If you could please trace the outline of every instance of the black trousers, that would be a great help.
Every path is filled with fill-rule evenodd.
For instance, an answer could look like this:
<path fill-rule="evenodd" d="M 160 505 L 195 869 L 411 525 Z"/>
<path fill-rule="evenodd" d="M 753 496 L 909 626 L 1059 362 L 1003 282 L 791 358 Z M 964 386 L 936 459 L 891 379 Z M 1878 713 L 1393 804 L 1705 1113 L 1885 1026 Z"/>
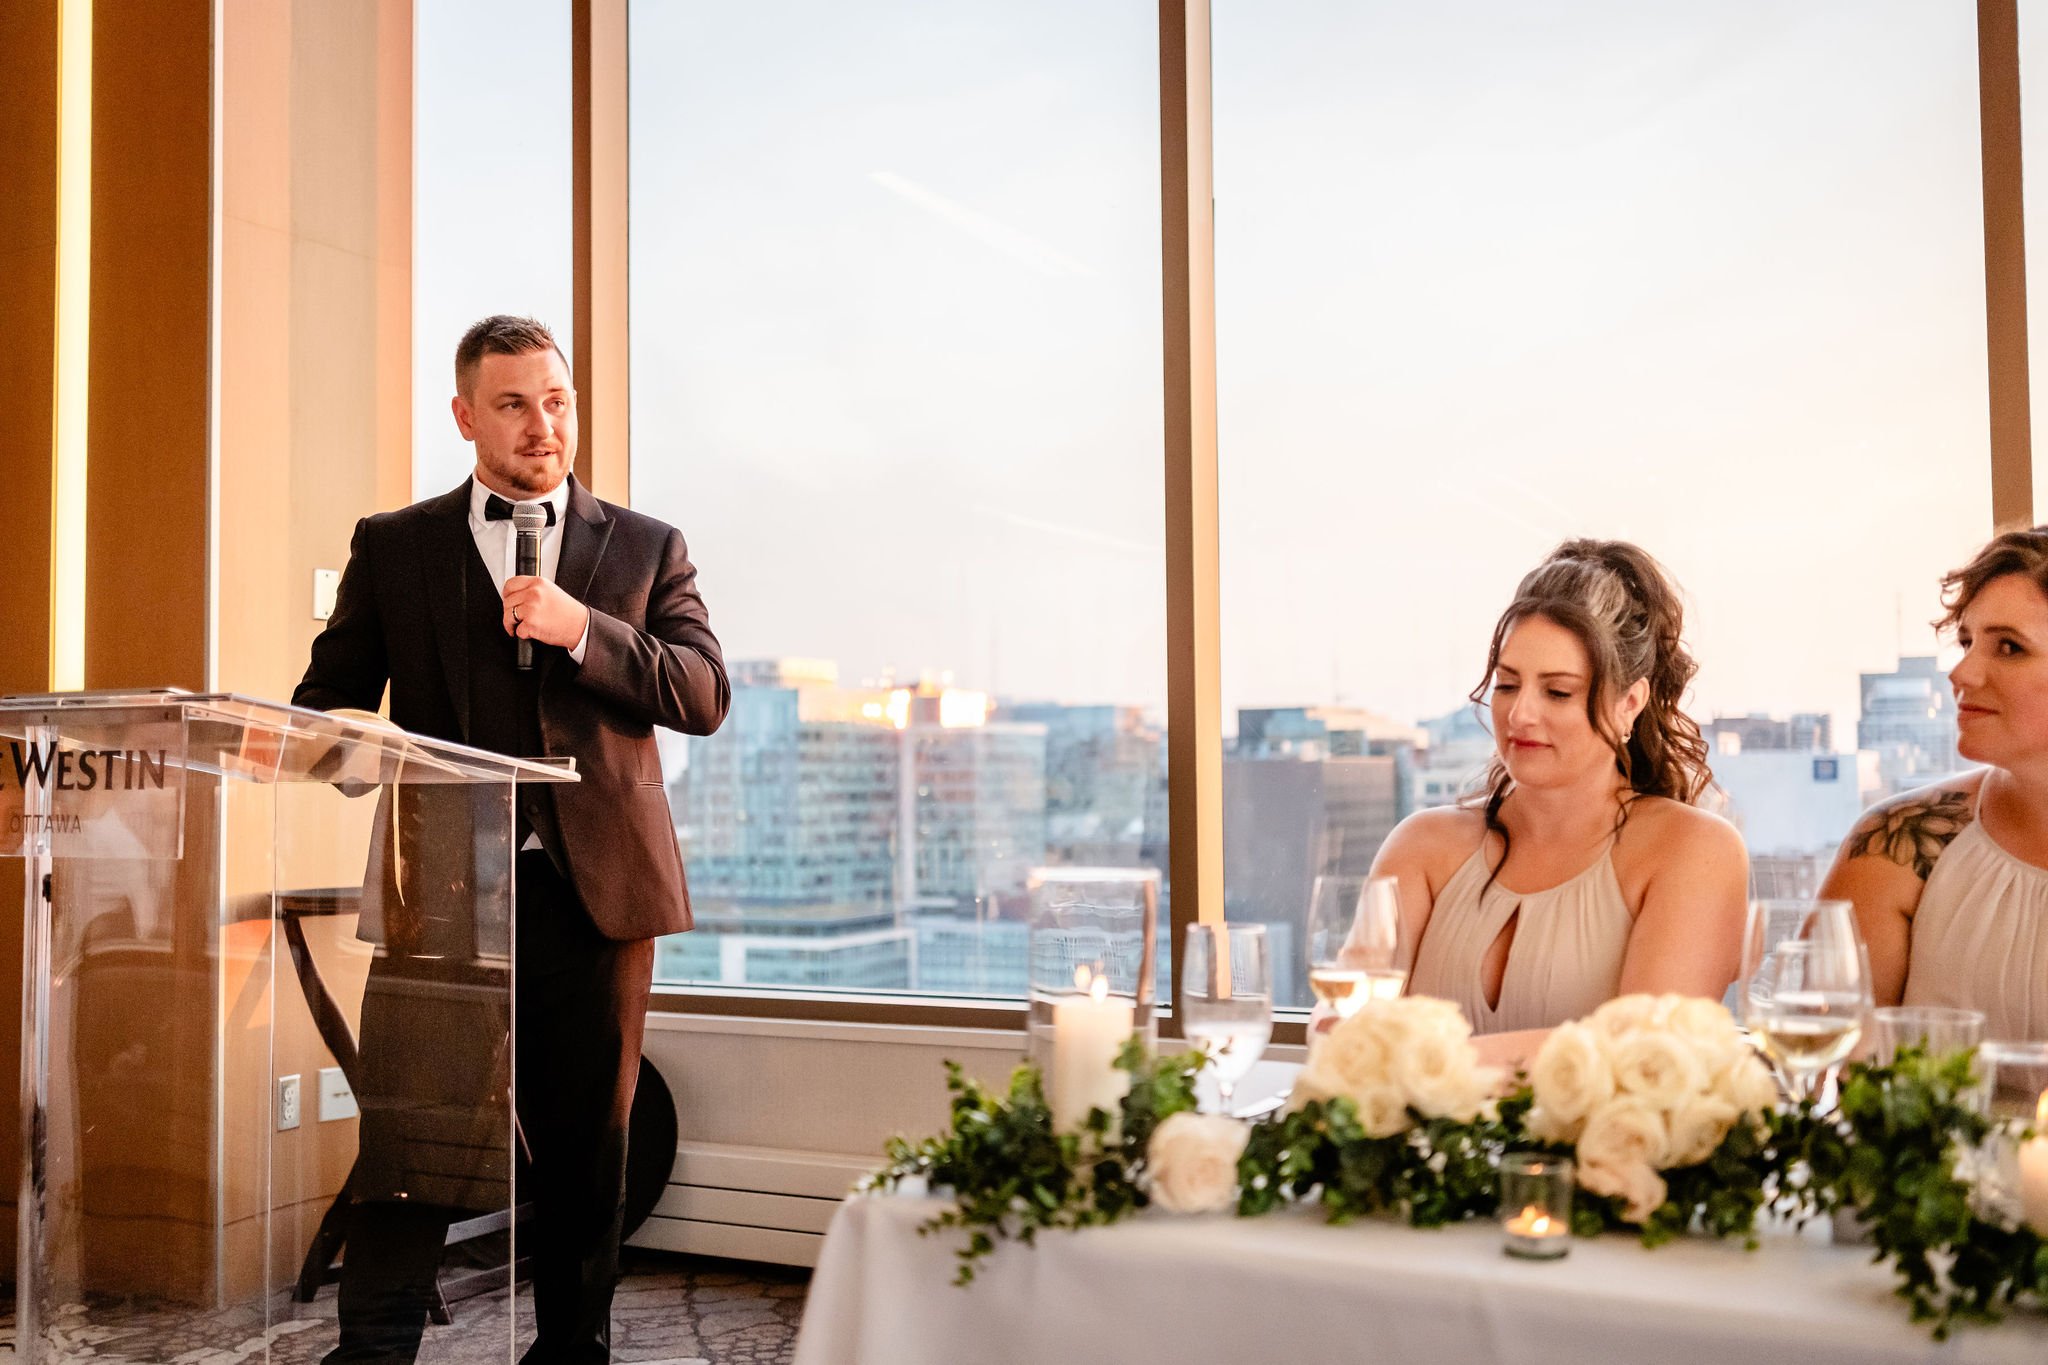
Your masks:
<path fill-rule="evenodd" d="M 516 973 L 514 996 L 518 1114 L 532 1169 L 516 1196 L 534 1207 L 534 1222 L 518 1236 L 519 1253 L 532 1256 L 537 1338 L 523 1358 L 527 1365 L 601 1365 L 609 1359 L 609 1311 L 618 1276 L 627 1126 L 643 1041 L 653 958 L 652 940 L 618 942 L 598 934 L 573 890 L 544 852 L 518 854 Z M 339 1295 L 340 1340 L 327 1365 L 410 1362 L 418 1352 L 449 1223 L 459 1210 L 415 1195 L 436 1187 L 430 1178 L 419 1192 L 373 1186 L 359 1191 L 347 1234 Z M 466 1051 L 444 1035 L 395 1039 L 417 1069 L 432 1071 L 452 1049 Z M 372 1051 L 372 1024 L 403 1033 L 403 1017 L 375 1020 L 366 995 L 363 1044 L 367 1068 Z M 371 1110 L 365 1097 L 365 1165 L 372 1155 Z"/>

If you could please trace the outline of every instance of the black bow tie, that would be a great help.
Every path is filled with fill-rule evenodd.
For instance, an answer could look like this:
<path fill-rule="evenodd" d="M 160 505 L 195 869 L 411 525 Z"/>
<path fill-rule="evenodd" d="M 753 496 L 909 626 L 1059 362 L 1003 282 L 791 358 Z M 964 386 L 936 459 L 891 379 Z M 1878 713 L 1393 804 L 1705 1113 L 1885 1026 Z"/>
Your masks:
<path fill-rule="evenodd" d="M 491 494 L 487 497 L 485 516 L 487 522 L 512 519 L 514 505 L 496 494 Z M 538 504 L 546 513 L 546 526 L 553 527 L 556 522 L 556 512 L 553 502 L 543 502 Z"/>

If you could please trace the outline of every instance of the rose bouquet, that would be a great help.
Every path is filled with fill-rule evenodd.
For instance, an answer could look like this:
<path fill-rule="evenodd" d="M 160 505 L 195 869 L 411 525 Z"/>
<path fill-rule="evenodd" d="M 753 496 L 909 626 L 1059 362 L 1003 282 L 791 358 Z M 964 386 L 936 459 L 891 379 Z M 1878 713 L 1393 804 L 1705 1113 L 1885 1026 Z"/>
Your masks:
<path fill-rule="evenodd" d="M 1533 1060 L 1529 1077 L 1532 1102 L 1524 1123 L 1529 1136 L 1540 1142 L 1574 1149 L 1580 1187 L 1608 1202 L 1592 1206 L 1596 1219 L 1642 1225 L 1653 1241 L 1683 1230 L 1699 1214 L 1719 1232 L 1748 1231 L 1764 1198 L 1761 1159 L 1768 1132 L 1764 1117 L 1778 1105 L 1777 1083 L 1720 1004 L 1695 997 L 1630 995 L 1607 1002 L 1585 1019 L 1553 1029 Z"/>
<path fill-rule="evenodd" d="M 1493 1101 L 1503 1075 L 1479 1062 L 1467 1020 L 1451 1003 L 1423 996 L 1369 1002 L 1315 1043 L 1283 1116 L 1254 1129 L 1240 1165 L 1240 1212 L 1257 1213 L 1292 1200 L 1318 1198 L 1337 1222 L 1362 1214 L 1397 1209 L 1416 1225 L 1435 1225 L 1491 1209 L 1496 1197 L 1493 1165 L 1509 1133 Z"/>
<path fill-rule="evenodd" d="M 1434 998 L 1415 996 L 1371 1001 L 1317 1042 L 1292 1091 L 1290 1107 L 1296 1109 L 1313 1100 L 1348 1099 L 1355 1105 L 1361 1127 L 1369 1136 L 1383 1139 L 1409 1130 L 1419 1120 L 1446 1118 L 1468 1123 L 1478 1118 L 1500 1088 L 1502 1073 L 1481 1065 L 1471 1041 L 1471 1026 L 1454 1004 Z"/>

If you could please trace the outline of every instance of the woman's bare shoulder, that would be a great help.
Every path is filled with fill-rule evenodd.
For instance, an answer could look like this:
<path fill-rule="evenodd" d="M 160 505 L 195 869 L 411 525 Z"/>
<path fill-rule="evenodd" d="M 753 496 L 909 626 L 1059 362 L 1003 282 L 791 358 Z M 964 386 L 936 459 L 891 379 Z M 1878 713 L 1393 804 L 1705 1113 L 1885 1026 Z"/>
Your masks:
<path fill-rule="evenodd" d="M 1898 865 L 1923 883 L 1947 845 L 1975 820 L 1977 796 L 1985 774 L 1981 769 L 1951 776 L 1939 782 L 1892 796 L 1865 811 L 1845 838 L 1838 857 L 1838 868 L 1861 859 L 1878 859 Z"/>
<path fill-rule="evenodd" d="M 1399 823 L 1385 841 L 1378 861 L 1383 864 L 1400 863 L 1438 868 L 1447 862 L 1454 865 L 1470 855 L 1484 837 L 1485 822 L 1483 810 L 1461 806 L 1446 806 L 1414 812 Z"/>
<path fill-rule="evenodd" d="M 1665 797 L 1643 796 L 1631 803 L 1621 843 L 1637 856 L 1653 858 L 1661 862 L 1688 862 L 1698 859 L 1747 858 L 1742 835 L 1733 824 L 1721 816 L 1686 803 Z"/>

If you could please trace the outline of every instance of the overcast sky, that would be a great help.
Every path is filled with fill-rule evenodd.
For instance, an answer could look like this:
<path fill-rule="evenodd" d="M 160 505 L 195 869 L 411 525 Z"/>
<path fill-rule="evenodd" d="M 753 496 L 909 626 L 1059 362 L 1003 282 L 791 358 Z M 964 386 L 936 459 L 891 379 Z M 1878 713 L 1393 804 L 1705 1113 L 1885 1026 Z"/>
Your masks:
<path fill-rule="evenodd" d="M 1692 602 L 1698 712 L 1821 709 L 1853 722 L 1856 674 L 1931 648 L 1936 579 L 1984 538 L 1989 522 L 1973 8 L 1921 2 L 1438 4 L 1215 0 L 1218 314 L 1226 707 L 1344 700 L 1413 719 L 1446 711 L 1476 682 L 1491 624 L 1521 574 L 1567 533 L 1635 538 L 1672 567 Z M 796 2 L 633 6 L 633 500 L 686 531 L 727 656 L 830 656 L 848 678 L 938 670 L 1009 695 L 1159 705 L 1164 693 L 1156 37 L 1150 0 Z M 448 353 L 465 322 L 489 310 L 531 311 L 570 331 L 567 0 L 429 0 L 419 17 L 417 292 L 420 492 L 451 487 L 469 463 L 446 415 Z"/>

